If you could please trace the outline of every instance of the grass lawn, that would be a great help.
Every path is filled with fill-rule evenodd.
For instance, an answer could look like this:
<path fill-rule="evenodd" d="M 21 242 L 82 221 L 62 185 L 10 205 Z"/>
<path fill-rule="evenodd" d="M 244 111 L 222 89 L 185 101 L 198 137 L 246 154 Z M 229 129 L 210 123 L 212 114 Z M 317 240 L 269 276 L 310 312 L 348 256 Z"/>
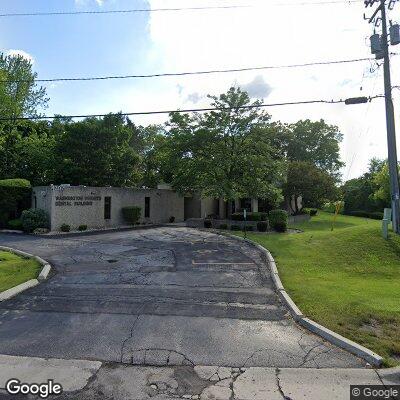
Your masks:
<path fill-rule="evenodd" d="M 330 231 L 333 214 L 320 212 L 310 221 L 293 226 L 305 232 L 297 234 L 264 234 L 248 233 L 248 237 L 268 249 L 275 258 L 282 282 L 289 294 L 305 315 L 327 327 L 367 347 L 384 357 L 386 366 L 400 365 L 400 236 L 392 234 L 387 242 L 381 236 L 381 221 L 347 216 L 338 216 L 334 231 Z"/>
<path fill-rule="evenodd" d="M 32 259 L 23 258 L 17 255 L 4 251 L 0 251 L 0 292 L 1 292 L 15 286 L 31 279 L 37 278 L 38 274 L 39 274 L 41 269 L 41 265 L 36 260 Z"/>

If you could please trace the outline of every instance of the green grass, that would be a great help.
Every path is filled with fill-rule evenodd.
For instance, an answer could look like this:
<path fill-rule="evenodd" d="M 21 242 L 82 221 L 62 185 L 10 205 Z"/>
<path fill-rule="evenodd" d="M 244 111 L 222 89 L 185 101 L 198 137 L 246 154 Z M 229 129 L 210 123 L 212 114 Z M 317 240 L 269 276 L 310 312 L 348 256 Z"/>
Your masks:
<path fill-rule="evenodd" d="M 0 251 L 0 292 L 4 291 L 10 288 L 29 280 L 37 277 L 40 272 L 41 266 L 37 261 L 33 259 L 23 258 L 17 255 L 4 251 Z"/>
<path fill-rule="evenodd" d="M 268 249 L 275 258 L 282 282 L 289 294 L 305 315 L 327 327 L 369 348 L 384 357 L 386 366 L 396 365 L 400 363 L 400 236 L 392 234 L 386 242 L 381 236 L 381 221 L 347 216 L 338 216 L 334 231 L 331 232 L 332 214 L 320 212 L 313 220 L 293 226 L 305 232 L 297 234 L 260 234 L 248 233 L 248 237 Z"/>

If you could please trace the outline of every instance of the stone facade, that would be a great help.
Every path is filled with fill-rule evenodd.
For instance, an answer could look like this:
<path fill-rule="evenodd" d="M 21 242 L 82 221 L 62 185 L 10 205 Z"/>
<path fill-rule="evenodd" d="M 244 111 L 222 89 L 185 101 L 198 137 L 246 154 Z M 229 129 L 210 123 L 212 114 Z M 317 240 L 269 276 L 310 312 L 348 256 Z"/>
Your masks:
<path fill-rule="evenodd" d="M 68 186 L 49 186 L 47 187 L 34 187 L 32 198 L 32 207 L 45 210 L 49 214 L 51 231 L 59 231 L 62 224 L 70 224 L 71 230 L 75 230 L 81 225 L 87 225 L 88 229 L 105 228 L 112 228 L 127 225 L 122 216 L 122 207 L 137 206 L 142 209 L 140 222 L 157 223 L 164 223 L 169 222 L 170 217 L 174 215 L 176 223 L 184 220 L 184 197 L 169 189 L 143 189 L 100 187 Z"/>

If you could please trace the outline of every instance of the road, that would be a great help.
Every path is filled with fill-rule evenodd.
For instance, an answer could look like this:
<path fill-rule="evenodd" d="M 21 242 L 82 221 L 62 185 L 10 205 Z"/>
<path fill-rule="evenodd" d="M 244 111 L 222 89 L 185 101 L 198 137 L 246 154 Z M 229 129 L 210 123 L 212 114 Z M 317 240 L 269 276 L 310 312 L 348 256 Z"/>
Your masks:
<path fill-rule="evenodd" d="M 249 245 L 209 232 L 198 231 L 188 228 L 164 227 L 152 229 L 58 238 L 0 234 L 0 244 L 16 248 L 42 257 L 52 264 L 54 273 L 48 281 L 0 304 L 0 354 L 6 355 L 51 358 L 92 360 L 146 366 L 195 366 L 299 368 L 360 368 L 366 366 L 363 361 L 298 327 L 293 321 L 275 293 L 271 279 L 258 250 Z"/>

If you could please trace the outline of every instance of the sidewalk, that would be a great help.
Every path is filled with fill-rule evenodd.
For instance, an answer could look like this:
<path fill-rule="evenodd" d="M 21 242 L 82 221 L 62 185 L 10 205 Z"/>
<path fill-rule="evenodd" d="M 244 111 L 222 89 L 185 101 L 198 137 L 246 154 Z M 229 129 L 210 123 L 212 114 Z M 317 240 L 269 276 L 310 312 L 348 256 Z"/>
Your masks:
<path fill-rule="evenodd" d="M 25 383 L 41 383 L 51 379 L 63 386 L 64 394 L 55 398 L 76 400 L 91 399 L 140 400 L 144 399 L 163 400 L 177 399 L 222 400 L 234 399 L 239 400 L 296 400 L 300 399 L 315 400 L 341 400 L 350 398 L 350 385 L 364 384 L 383 385 L 400 384 L 400 368 L 383 370 L 367 369 L 328 369 L 284 368 L 280 369 L 255 367 L 243 368 L 235 368 L 204 366 L 145 367 L 122 364 L 101 363 L 95 361 L 48 359 L 7 356 L 0 356 L 0 398 L 16 399 L 16 396 L 6 396 L 4 388 L 8 379 L 16 378 Z"/>

